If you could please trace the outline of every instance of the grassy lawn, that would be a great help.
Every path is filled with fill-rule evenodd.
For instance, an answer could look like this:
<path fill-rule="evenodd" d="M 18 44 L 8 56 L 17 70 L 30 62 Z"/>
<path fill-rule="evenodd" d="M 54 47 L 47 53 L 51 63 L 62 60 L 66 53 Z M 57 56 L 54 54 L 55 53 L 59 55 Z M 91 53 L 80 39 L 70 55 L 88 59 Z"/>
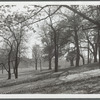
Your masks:
<path fill-rule="evenodd" d="M 36 71 L 32 70 L 32 68 L 29 69 L 25 68 L 21 70 L 20 70 L 19 74 L 19 78 L 18 79 L 14 79 L 14 75 L 12 75 L 12 79 L 11 80 L 7 80 L 7 74 L 4 73 L 3 76 L 1 73 L 0 78 L 0 93 L 17 94 L 28 94 L 33 93 L 52 94 L 60 93 L 67 94 L 73 94 L 87 93 L 85 94 L 94 93 L 99 93 L 100 91 L 100 76 L 96 77 L 92 77 L 88 79 L 84 79 L 72 82 L 66 82 L 59 79 L 59 77 L 64 76 L 76 74 L 83 72 L 92 70 L 97 69 L 99 69 L 99 64 L 97 63 L 93 63 L 95 64 L 91 64 L 78 67 L 68 68 L 60 69 L 58 70 L 60 71 L 55 73 L 53 70 L 49 71 L 51 70 Z"/>

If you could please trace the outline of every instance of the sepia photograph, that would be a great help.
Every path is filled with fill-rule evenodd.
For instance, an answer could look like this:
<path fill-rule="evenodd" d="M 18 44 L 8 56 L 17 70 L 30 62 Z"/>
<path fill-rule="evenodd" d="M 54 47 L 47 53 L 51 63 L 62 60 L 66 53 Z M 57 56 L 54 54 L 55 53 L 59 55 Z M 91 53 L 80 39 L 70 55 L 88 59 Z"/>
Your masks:
<path fill-rule="evenodd" d="M 94 3 L 95 2 L 75 3 L 74 1 L 70 3 L 66 2 L 61 3 L 53 2 L 52 3 L 46 2 L 41 3 L 39 2 L 0 2 L 0 94 L 100 94 L 100 6 L 100 2 Z"/>

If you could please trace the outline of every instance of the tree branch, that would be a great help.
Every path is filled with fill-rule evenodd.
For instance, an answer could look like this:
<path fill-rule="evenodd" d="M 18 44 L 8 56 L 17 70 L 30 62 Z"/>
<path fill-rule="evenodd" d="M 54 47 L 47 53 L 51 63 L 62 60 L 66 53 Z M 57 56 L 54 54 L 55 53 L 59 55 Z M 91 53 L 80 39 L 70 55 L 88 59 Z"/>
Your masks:
<path fill-rule="evenodd" d="M 83 14 L 84 13 L 79 12 L 71 7 L 67 5 L 62 5 L 62 6 L 67 8 L 74 12 L 75 13 L 76 13 L 85 19 L 93 23 L 99 27 L 100 27 L 100 23 L 99 22 L 92 19 Z"/>

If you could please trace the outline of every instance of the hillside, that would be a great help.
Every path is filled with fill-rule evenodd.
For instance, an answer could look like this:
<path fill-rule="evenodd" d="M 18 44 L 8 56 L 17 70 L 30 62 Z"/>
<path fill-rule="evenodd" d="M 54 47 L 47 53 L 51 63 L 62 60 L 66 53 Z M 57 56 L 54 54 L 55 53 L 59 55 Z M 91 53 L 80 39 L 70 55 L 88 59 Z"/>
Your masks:
<path fill-rule="evenodd" d="M 33 68 L 27 68 L 22 71 L 20 71 L 19 75 L 19 79 L 13 79 L 14 75 L 12 75 L 12 79 L 11 80 L 7 80 L 5 77 L 7 76 L 7 74 L 3 75 L 1 73 L 0 78 L 0 93 L 16 94 L 23 93 L 21 94 L 25 93 L 29 94 L 30 93 L 39 93 L 48 94 L 46 93 L 54 94 L 56 93 L 71 94 L 75 93 L 74 94 L 78 93 L 78 94 L 82 93 L 82 94 L 86 93 L 87 94 L 96 93 L 100 93 L 100 85 L 99 87 L 100 81 L 100 73 L 99 64 L 97 63 L 93 63 L 95 64 L 91 64 L 78 67 L 62 69 L 59 69 L 59 72 L 57 72 L 46 70 L 39 72 L 41 71 L 35 71 L 31 69 Z"/>

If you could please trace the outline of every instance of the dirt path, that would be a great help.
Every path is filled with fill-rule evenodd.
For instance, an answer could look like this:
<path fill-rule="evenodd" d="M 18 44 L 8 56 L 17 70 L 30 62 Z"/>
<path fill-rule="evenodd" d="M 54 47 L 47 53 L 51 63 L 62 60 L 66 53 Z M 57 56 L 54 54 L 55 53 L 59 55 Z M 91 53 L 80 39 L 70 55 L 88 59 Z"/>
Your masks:
<path fill-rule="evenodd" d="M 84 79 L 84 80 L 92 77 L 96 77 L 100 76 L 100 69 L 95 69 L 97 70 L 92 70 L 84 72 L 82 72 L 75 74 L 67 75 L 66 77 L 66 75 L 59 78 L 61 80 L 67 82 L 71 82 L 80 80 Z"/>

